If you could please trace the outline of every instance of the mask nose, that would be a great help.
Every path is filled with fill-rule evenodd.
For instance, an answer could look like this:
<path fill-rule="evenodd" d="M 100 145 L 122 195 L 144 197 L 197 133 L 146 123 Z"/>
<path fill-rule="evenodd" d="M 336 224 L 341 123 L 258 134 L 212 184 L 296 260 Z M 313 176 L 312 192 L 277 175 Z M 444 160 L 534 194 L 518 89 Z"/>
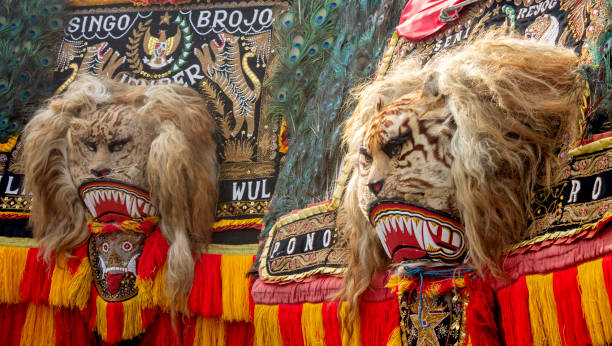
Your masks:
<path fill-rule="evenodd" d="M 99 178 L 107 175 L 111 173 L 111 170 L 108 168 L 102 168 L 100 169 L 91 169 L 90 172 L 95 176 Z"/>
<path fill-rule="evenodd" d="M 378 195 L 378 193 L 382 190 L 384 182 L 384 179 L 382 179 L 375 182 L 367 184 L 370 190 L 374 195 Z"/>

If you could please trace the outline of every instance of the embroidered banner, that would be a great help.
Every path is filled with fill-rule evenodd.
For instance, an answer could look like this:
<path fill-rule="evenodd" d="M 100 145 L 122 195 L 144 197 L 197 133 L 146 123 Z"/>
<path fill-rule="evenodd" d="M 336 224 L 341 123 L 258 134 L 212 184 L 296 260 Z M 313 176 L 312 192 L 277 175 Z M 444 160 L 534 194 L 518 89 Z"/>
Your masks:
<path fill-rule="evenodd" d="M 435 34 L 418 41 L 414 41 L 400 36 L 393 48 L 393 53 L 391 59 L 391 63 L 408 55 L 420 57 L 425 61 L 442 51 L 454 47 L 474 38 L 490 27 L 506 25 L 513 28 L 516 33 L 528 39 L 543 41 L 552 44 L 559 44 L 576 48 L 579 53 L 589 47 L 583 47 L 583 42 L 588 41 L 597 36 L 604 26 L 606 16 L 600 14 L 606 10 L 604 1 L 578 2 L 563 0 L 487 0 L 470 5 L 460 12 L 458 19 L 453 21 Z"/>
<path fill-rule="evenodd" d="M 198 4 L 175 6 L 138 7 L 130 4 L 107 6 L 75 7 L 70 10 L 59 49 L 56 78 L 61 84 L 58 91 L 62 91 L 81 73 L 100 75 L 120 82 L 135 85 L 178 83 L 194 88 L 206 97 L 217 122 L 219 143 L 218 154 L 220 165 L 220 190 L 214 231 L 227 231 L 228 238 L 217 234 L 212 241 L 223 243 L 256 243 L 261 219 L 273 193 L 281 153 L 278 146 L 279 125 L 266 125 L 260 115 L 262 86 L 271 57 L 272 25 L 274 18 L 285 6 L 281 1 L 219 1 L 212 4 Z M 28 212 L 28 200 L 20 189 L 22 177 L 18 175 L 4 175 L 0 188 L 6 185 L 7 193 L 0 206 L 2 212 Z M 0 158 L 12 155 L 8 149 Z M 239 238 L 233 231 L 246 235 Z"/>
<path fill-rule="evenodd" d="M 293 215 L 278 221 L 267 240 L 261 259 L 260 274 L 263 279 L 270 280 L 289 280 L 317 274 L 336 274 L 341 273 L 348 262 L 348 254 L 347 241 L 336 225 L 337 210 L 332 210 L 315 213 L 307 216 Z"/>

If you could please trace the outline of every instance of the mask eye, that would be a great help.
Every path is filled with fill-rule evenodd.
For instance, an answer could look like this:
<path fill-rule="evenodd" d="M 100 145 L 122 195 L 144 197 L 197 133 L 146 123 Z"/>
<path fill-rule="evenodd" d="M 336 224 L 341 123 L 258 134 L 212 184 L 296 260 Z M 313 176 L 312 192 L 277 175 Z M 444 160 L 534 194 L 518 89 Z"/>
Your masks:
<path fill-rule="evenodd" d="M 110 145 L 109 146 L 109 151 L 112 152 L 117 152 L 122 150 L 124 146 L 124 143 L 114 143 Z"/>
<path fill-rule="evenodd" d="M 96 152 L 97 151 L 97 147 L 95 143 L 88 141 L 87 141 L 84 143 L 88 150 L 92 152 Z"/>
<path fill-rule="evenodd" d="M 108 242 L 107 244 L 106 242 L 102 244 L 102 248 L 103 252 L 108 253 L 110 248 Z"/>
<path fill-rule="evenodd" d="M 372 157 L 365 147 L 361 147 L 359 150 L 360 154 L 360 156 L 366 164 L 370 164 L 373 162 L 373 158 Z"/>
<path fill-rule="evenodd" d="M 126 252 L 130 252 L 133 248 L 132 242 L 126 241 L 122 243 L 122 249 Z"/>

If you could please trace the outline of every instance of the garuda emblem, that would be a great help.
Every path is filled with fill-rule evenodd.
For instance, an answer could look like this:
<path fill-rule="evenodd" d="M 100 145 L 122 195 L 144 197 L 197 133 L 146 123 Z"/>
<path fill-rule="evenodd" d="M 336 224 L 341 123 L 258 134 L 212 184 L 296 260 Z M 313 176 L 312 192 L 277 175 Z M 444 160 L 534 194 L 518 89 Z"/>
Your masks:
<path fill-rule="evenodd" d="M 143 42 L 143 46 L 145 53 L 150 57 L 144 57 L 143 62 L 154 69 L 160 69 L 173 62 L 174 59 L 171 56 L 177 48 L 181 39 L 181 31 L 177 29 L 177 33 L 173 36 L 167 39 L 165 30 L 160 30 L 158 33 L 159 37 L 152 36 L 149 29 L 145 35 Z"/>

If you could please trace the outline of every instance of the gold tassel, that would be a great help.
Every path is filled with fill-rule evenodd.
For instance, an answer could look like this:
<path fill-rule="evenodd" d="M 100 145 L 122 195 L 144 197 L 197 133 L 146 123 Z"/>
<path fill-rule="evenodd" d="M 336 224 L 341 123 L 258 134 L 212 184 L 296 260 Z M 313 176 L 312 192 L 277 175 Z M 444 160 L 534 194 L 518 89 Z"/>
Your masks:
<path fill-rule="evenodd" d="M 193 346 L 225 346 L 225 323 L 219 318 L 208 318 L 199 316 L 196 318 L 195 329 L 195 335 L 193 343 Z"/>
<path fill-rule="evenodd" d="M 49 305 L 57 307 L 70 307 L 75 305 L 70 302 L 69 288 L 72 280 L 72 275 L 66 265 L 65 256 L 61 255 L 57 259 L 57 263 L 55 266 L 52 277 L 49 298 Z"/>
<path fill-rule="evenodd" d="M 222 301 L 223 311 L 222 316 L 223 320 L 233 322 L 250 322 L 249 307 L 249 300 L 250 296 L 249 287 L 249 279 L 246 273 L 252 268 L 253 262 L 253 255 L 222 255 L 221 260 Z"/>
<path fill-rule="evenodd" d="M 0 303 L 16 304 L 21 302 L 21 296 L 20 285 L 24 272 L 29 248 L 13 247 L 8 247 L 0 246 Z"/>
<path fill-rule="evenodd" d="M 139 276 L 136 281 L 136 285 L 138 289 L 138 296 L 140 297 L 142 308 L 149 308 L 154 306 L 153 292 L 153 288 L 154 284 L 153 280 L 147 279 L 143 280 Z"/>
<path fill-rule="evenodd" d="M 75 306 L 81 310 L 85 309 L 89 300 L 92 281 L 93 281 L 91 267 L 88 258 L 86 257 L 81 260 L 81 263 L 71 280 L 67 291 L 71 307 Z"/>
<path fill-rule="evenodd" d="M 101 336 L 102 340 L 107 340 L 107 325 L 106 306 L 107 304 L 105 300 L 98 295 L 96 298 L 96 328 L 99 335 Z"/>
<path fill-rule="evenodd" d="M 388 343 L 387 341 L 387 346 L 402 346 L 401 334 L 400 327 L 396 327 L 393 331 L 389 338 Z"/>
<path fill-rule="evenodd" d="M 601 258 L 578 266 L 578 280 L 581 290 L 581 301 L 585 319 L 594 345 L 599 345 L 610 344 L 612 341 L 612 313 L 610 307 L 609 299 L 604 277 Z"/>
<path fill-rule="evenodd" d="M 526 281 L 529 293 L 529 311 L 533 342 L 534 346 L 545 345 L 561 345 L 556 304 L 553 288 L 553 273 L 545 275 L 530 275 L 526 276 Z"/>
<path fill-rule="evenodd" d="M 152 291 L 152 295 L 153 301 L 154 306 L 158 306 L 163 312 L 170 312 L 170 303 L 168 298 L 165 293 L 166 276 L 167 268 L 167 262 L 157 273 L 153 281 Z"/>
<path fill-rule="evenodd" d="M 340 319 L 342 327 L 341 336 L 342 334 L 342 344 L 345 346 L 361 346 L 360 325 L 360 320 L 355 321 L 352 327 L 352 333 L 349 334 L 349 329 L 345 322 L 346 321 L 347 311 L 346 302 L 342 302 L 340 309 Z"/>
<path fill-rule="evenodd" d="M 26 316 L 21 335 L 20 346 L 44 346 L 55 345 L 55 332 L 53 308 L 46 305 L 39 305 L 29 304 L 27 309 Z"/>
<path fill-rule="evenodd" d="M 278 319 L 278 305 L 255 305 L 254 312 L 254 322 L 255 336 L 254 345 L 261 346 L 283 346 L 283 342 Z"/>
<path fill-rule="evenodd" d="M 139 293 L 137 296 L 131 299 L 122 302 L 123 308 L 123 324 L 122 339 L 127 340 L 131 339 L 141 334 L 145 331 L 142 324 L 142 301 Z"/>
<path fill-rule="evenodd" d="M 323 323 L 322 310 L 322 304 L 304 303 L 302 309 L 302 314 L 301 318 L 302 330 L 305 345 L 325 345 L 325 328 Z"/>

